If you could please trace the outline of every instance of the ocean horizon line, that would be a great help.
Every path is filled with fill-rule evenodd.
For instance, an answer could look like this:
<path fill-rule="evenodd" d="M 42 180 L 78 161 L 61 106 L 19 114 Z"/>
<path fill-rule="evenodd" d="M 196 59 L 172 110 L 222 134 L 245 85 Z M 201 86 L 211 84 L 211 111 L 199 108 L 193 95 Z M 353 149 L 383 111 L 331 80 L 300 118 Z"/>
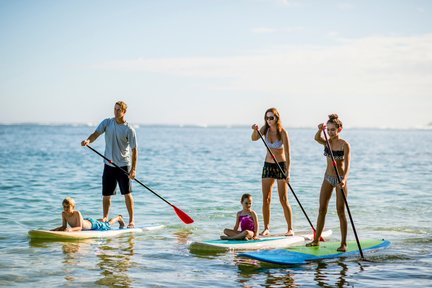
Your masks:
<path fill-rule="evenodd" d="M 176 123 L 172 124 L 158 123 L 130 123 L 134 128 L 138 129 L 141 127 L 150 127 L 173 128 L 241 128 L 250 127 L 250 124 L 186 124 Z M 99 123 L 87 122 L 20 122 L 0 122 L 0 126 L 49 126 L 58 127 L 62 126 L 75 127 L 96 127 Z M 432 122 L 427 125 L 421 126 L 393 127 L 383 126 L 370 127 L 366 126 L 356 126 L 346 127 L 343 129 L 360 129 L 383 130 L 432 130 Z M 283 126 L 287 129 L 316 129 L 316 126 Z"/>

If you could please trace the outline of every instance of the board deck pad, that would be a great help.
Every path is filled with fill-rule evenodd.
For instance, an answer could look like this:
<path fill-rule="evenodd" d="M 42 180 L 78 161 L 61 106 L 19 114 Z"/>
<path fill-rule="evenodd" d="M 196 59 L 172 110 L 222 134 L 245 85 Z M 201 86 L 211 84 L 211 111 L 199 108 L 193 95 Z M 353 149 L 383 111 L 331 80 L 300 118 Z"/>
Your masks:
<path fill-rule="evenodd" d="M 340 246 L 340 242 L 321 242 L 319 246 L 308 247 L 304 246 L 298 246 L 285 249 L 266 250 L 262 251 L 241 253 L 238 256 L 250 258 L 261 261 L 275 264 L 290 265 L 304 264 L 308 261 L 315 261 L 323 259 L 346 257 L 360 255 L 360 252 L 356 241 L 348 241 L 347 246 L 347 252 L 338 252 L 336 249 Z M 363 252 L 368 252 L 389 247 L 390 246 L 390 242 L 386 240 L 365 240 L 359 241 Z"/>
<path fill-rule="evenodd" d="M 109 230 L 101 231 L 93 230 L 89 230 L 73 232 L 60 231 L 42 230 L 31 230 L 27 233 L 31 239 L 59 240 L 74 240 L 96 238 L 107 238 L 114 237 L 119 235 L 135 233 L 142 233 L 140 232 L 155 230 L 163 228 L 163 225 L 151 224 L 138 228 L 125 228 L 121 229 L 117 228 Z"/>
<path fill-rule="evenodd" d="M 258 240 L 224 240 L 220 239 L 200 241 L 194 242 L 189 246 L 191 250 L 199 251 L 241 250 L 251 250 L 266 249 L 283 248 L 304 243 L 305 241 L 312 240 L 314 234 L 310 232 L 300 232 L 293 236 L 284 236 L 280 235 L 274 236 L 268 236 L 262 237 Z M 327 230 L 322 233 L 323 238 L 328 237 L 332 234 L 332 230 Z"/>

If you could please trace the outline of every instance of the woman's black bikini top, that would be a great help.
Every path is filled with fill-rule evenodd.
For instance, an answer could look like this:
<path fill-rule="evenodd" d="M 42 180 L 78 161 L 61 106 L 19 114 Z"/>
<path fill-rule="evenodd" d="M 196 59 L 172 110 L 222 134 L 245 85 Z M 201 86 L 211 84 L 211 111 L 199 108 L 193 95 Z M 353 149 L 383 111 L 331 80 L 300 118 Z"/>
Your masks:
<path fill-rule="evenodd" d="M 344 158 L 344 151 L 342 150 L 336 150 L 338 151 L 332 150 L 332 154 L 333 154 L 335 160 L 343 160 Z M 327 146 L 325 146 L 324 153 L 323 155 L 327 157 L 331 157 L 331 155 Z"/>

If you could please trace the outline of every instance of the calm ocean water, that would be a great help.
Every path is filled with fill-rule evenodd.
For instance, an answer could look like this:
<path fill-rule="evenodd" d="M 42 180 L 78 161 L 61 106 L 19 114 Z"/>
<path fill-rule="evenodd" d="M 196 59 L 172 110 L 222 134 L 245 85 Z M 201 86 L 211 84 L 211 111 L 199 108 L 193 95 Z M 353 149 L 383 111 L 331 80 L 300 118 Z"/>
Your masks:
<path fill-rule="evenodd" d="M 247 127 L 227 128 L 166 127 L 144 126 L 137 128 L 139 147 L 138 179 L 194 218 L 195 224 L 185 226 L 178 218 L 171 207 L 140 186 L 134 186 L 137 226 L 152 223 L 166 225 L 163 229 L 130 236 L 82 242 L 36 242 L 28 240 L 27 233 L 29 229 L 57 227 L 61 224 L 61 200 L 67 196 L 75 197 L 78 209 L 86 216 L 101 217 L 101 176 L 103 165 L 98 155 L 80 146 L 80 142 L 93 131 L 95 127 L 79 126 L 0 125 L 0 225 L 0 287 L 27 287 L 31 286 L 54 287 L 298 287 L 316 286 L 327 287 L 430 287 L 432 283 L 432 208 L 432 130 L 386 130 L 346 129 L 342 134 L 352 145 L 352 165 L 350 179 L 349 203 L 360 239 L 365 238 L 387 239 L 392 242 L 391 248 L 374 254 L 366 254 L 368 261 L 360 261 L 356 258 L 327 261 L 290 268 L 272 265 L 265 265 L 239 258 L 232 252 L 217 254 L 192 254 L 187 247 L 192 241 L 217 238 L 224 227 L 233 226 L 241 194 L 247 192 L 254 196 L 254 208 L 261 218 L 261 199 L 260 176 L 265 149 L 262 143 L 250 141 L 251 129 Z M 292 186 L 314 224 L 317 214 L 319 190 L 325 165 L 321 147 L 313 141 L 314 129 L 288 129 L 292 147 Z M 272 232 L 284 232 L 286 228 L 276 193 L 274 193 L 272 208 Z M 291 193 L 289 197 L 294 213 L 295 230 L 310 230 L 309 225 Z M 333 195 L 325 226 L 334 230 L 332 240 L 339 240 L 338 223 Z M 111 214 L 127 214 L 122 196 L 117 194 L 113 199 Z M 105 141 L 101 138 L 92 145 L 102 153 Z M 355 239 L 350 228 L 349 239 Z"/>

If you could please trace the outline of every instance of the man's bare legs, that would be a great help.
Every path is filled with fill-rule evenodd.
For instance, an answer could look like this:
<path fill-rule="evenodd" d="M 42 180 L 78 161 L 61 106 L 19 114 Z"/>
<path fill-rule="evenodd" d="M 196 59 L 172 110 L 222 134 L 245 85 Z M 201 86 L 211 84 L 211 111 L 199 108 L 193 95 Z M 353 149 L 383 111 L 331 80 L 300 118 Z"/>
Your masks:
<path fill-rule="evenodd" d="M 111 196 L 103 196 L 103 216 L 102 220 L 103 222 L 107 222 L 109 218 L 108 218 L 111 202 Z"/>
<path fill-rule="evenodd" d="M 125 201 L 129 216 L 129 221 L 128 228 L 133 228 L 135 227 L 134 218 L 134 200 L 132 194 L 133 193 L 129 193 L 124 195 L 125 197 Z"/>

